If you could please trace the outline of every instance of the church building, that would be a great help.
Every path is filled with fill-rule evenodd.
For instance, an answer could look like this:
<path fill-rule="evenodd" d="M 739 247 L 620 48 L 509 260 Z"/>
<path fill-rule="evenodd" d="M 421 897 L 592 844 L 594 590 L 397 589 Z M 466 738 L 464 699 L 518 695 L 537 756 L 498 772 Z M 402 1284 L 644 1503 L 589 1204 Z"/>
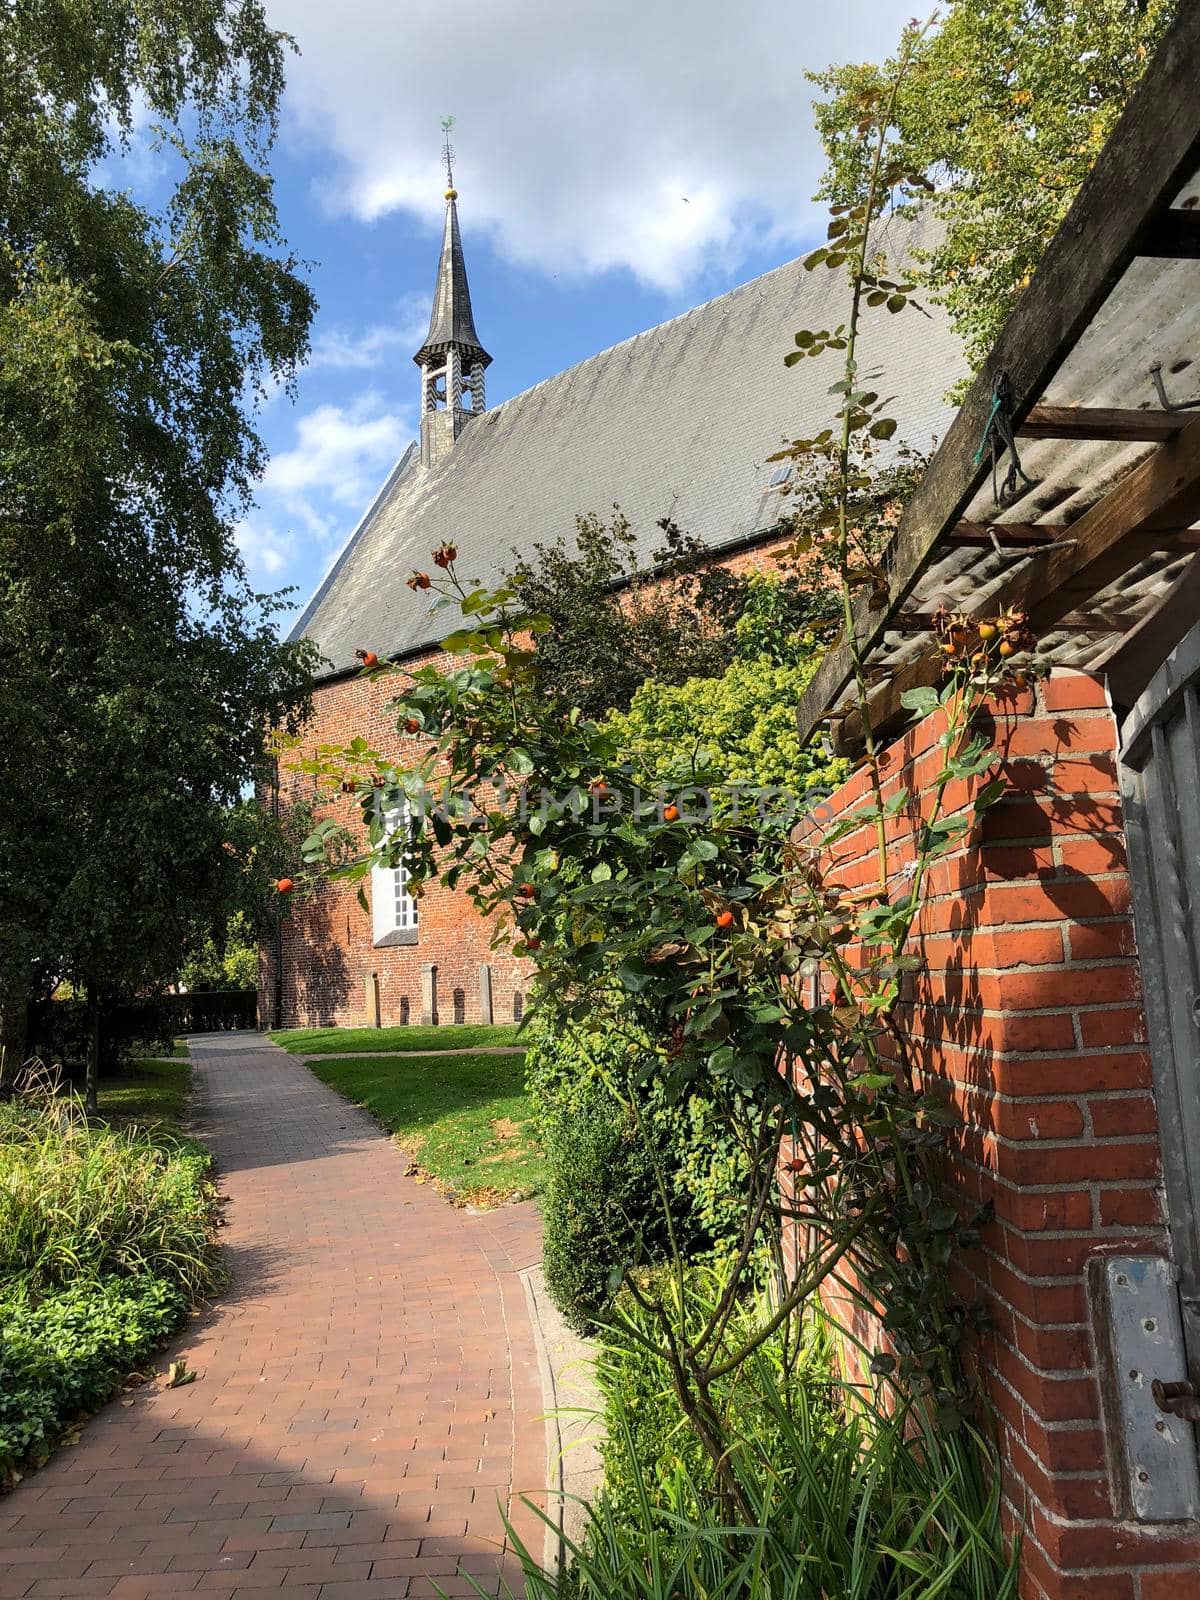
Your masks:
<path fill-rule="evenodd" d="M 296 625 L 294 636 L 311 638 L 325 659 L 300 753 L 360 735 L 398 759 L 415 758 L 384 709 L 399 690 L 395 677 L 364 678 L 355 652 L 366 650 L 410 669 L 439 659 L 438 641 L 455 623 L 404 582 L 442 542 L 454 543 L 465 577 L 495 583 L 513 566 L 513 554 L 570 535 L 580 515 L 608 516 L 619 506 L 648 565 L 665 517 L 704 542 L 721 564 L 765 565 L 788 536 L 788 467 L 767 459 L 786 442 L 829 425 L 831 368 L 822 360 L 783 364 L 798 329 L 832 328 L 845 319 L 847 286 L 843 274 L 794 260 L 488 408 L 484 378 L 492 359 L 475 325 L 454 189 L 450 184 L 429 331 L 416 355 L 421 399 L 420 435 L 401 456 Z M 293 903 L 263 955 L 259 1014 L 272 1026 L 508 1021 L 521 1015 L 527 963 L 490 947 L 490 931 L 461 893 L 429 885 L 418 905 L 407 892 L 404 867 L 372 874 L 365 913 L 352 886 L 327 885 Z M 943 398 L 964 369 L 959 345 L 939 307 L 923 318 L 890 317 L 884 309 L 866 311 L 862 345 L 865 367 L 899 424 L 896 440 L 929 452 L 953 415 Z M 895 270 L 922 241 L 927 223 L 896 220 L 885 229 L 889 265 Z M 314 800 L 312 781 L 286 769 L 280 771 L 280 804 Z M 355 827 L 358 818 L 349 799 L 323 811 Z"/>

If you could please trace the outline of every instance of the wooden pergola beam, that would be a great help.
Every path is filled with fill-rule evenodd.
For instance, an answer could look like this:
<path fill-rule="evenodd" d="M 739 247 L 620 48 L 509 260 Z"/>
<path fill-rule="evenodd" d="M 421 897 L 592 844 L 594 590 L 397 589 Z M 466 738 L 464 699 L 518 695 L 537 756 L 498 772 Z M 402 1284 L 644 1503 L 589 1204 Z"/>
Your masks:
<path fill-rule="evenodd" d="M 946 536 L 944 542 L 947 547 L 974 546 L 995 548 L 990 534 L 994 531 L 1002 549 L 1037 548 L 1072 538 L 1070 524 L 989 524 L 964 521 L 958 523 Z M 1164 530 L 1164 542 L 1176 542 L 1200 544 L 1200 530 L 1188 529 Z"/>
<path fill-rule="evenodd" d="M 1149 683 L 1165 658 L 1183 638 L 1200 616 L 1200 553 L 1194 555 L 1153 610 L 1122 638 L 1111 653 L 1100 664 L 1100 669 L 1106 674 L 1114 704 L 1131 707 Z"/>
<path fill-rule="evenodd" d="M 888 604 L 872 611 L 865 596 L 855 609 L 856 633 L 864 653 L 875 644 L 923 571 L 943 533 L 962 515 L 989 468 L 975 458 L 991 412 L 995 374 L 1007 374 L 1015 423 L 1019 425 L 1042 394 L 1158 221 L 1200 162 L 1200 95 L 1195 92 L 1196 63 L 1200 60 L 1200 4 L 1180 7 L 1149 67 L 985 362 L 911 500 L 883 559 L 888 576 Z M 843 644 L 829 651 L 796 712 L 800 734 L 805 739 L 842 694 L 853 673 L 849 649 Z"/>
<path fill-rule="evenodd" d="M 1034 633 L 1044 633 L 1147 556 L 1174 542 L 1200 514 L 1200 421 L 1198 417 L 1141 463 L 1065 532 L 1069 536 L 1044 551 L 1034 551 L 1012 576 L 977 606 L 963 608 L 967 616 L 994 616 L 1007 609 L 1025 610 Z M 884 728 L 900 714 L 904 690 L 937 682 L 945 664 L 933 646 L 907 664 L 870 698 L 869 713 L 872 728 Z M 838 742 L 844 744 L 861 738 L 861 720 L 856 709 L 844 716 Z"/>
<path fill-rule="evenodd" d="M 1186 419 L 1177 412 L 1154 410 L 1038 405 L 1031 410 L 1017 432 L 1022 438 L 1127 442 L 1160 442 L 1178 434 Z"/>

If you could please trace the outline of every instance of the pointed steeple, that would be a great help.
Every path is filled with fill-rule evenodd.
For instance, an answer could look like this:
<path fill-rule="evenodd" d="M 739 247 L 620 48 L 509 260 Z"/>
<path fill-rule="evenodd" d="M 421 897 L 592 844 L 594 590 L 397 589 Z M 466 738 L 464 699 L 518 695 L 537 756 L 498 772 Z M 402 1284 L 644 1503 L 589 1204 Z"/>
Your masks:
<path fill-rule="evenodd" d="M 456 207 L 457 193 L 453 181 L 453 153 L 448 137 L 453 118 L 442 123 L 448 138 L 443 151 L 447 169 L 446 210 L 444 232 L 428 333 L 414 360 L 422 372 L 421 454 L 426 466 L 434 464 L 448 452 L 468 421 L 485 410 L 484 371 L 491 361 L 476 332 Z M 464 406 L 464 391 L 469 391 L 470 407 Z"/>
<path fill-rule="evenodd" d="M 421 367 L 433 361 L 440 361 L 451 346 L 458 347 L 465 372 L 476 362 L 486 367 L 492 359 L 484 349 L 475 328 L 456 206 L 457 190 L 448 189 L 444 234 L 436 281 L 430 324 L 424 343 L 413 359 Z"/>

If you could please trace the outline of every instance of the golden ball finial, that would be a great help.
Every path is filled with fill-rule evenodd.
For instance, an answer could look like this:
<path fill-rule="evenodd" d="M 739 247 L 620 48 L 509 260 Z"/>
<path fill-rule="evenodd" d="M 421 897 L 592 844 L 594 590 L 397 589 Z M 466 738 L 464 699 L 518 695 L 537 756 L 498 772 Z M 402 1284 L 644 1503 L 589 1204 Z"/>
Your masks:
<path fill-rule="evenodd" d="M 444 196 L 445 200 L 456 200 L 458 191 L 455 188 L 451 187 L 445 191 Z"/>

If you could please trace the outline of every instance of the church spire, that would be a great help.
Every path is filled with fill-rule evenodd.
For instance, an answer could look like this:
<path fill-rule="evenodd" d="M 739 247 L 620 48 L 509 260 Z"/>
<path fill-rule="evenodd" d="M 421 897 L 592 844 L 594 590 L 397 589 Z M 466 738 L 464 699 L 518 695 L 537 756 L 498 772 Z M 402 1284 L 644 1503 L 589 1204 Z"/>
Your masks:
<path fill-rule="evenodd" d="M 426 465 L 433 465 L 448 452 L 471 417 L 485 411 L 484 371 L 493 358 L 484 349 L 475 329 L 456 207 L 457 194 L 453 180 L 453 149 L 448 139 L 454 118 L 445 118 L 442 125 L 446 137 L 443 152 L 447 175 L 445 224 L 429 328 L 424 343 L 414 357 L 422 373 L 421 454 Z M 469 409 L 464 403 L 464 391 L 469 391 Z"/>

